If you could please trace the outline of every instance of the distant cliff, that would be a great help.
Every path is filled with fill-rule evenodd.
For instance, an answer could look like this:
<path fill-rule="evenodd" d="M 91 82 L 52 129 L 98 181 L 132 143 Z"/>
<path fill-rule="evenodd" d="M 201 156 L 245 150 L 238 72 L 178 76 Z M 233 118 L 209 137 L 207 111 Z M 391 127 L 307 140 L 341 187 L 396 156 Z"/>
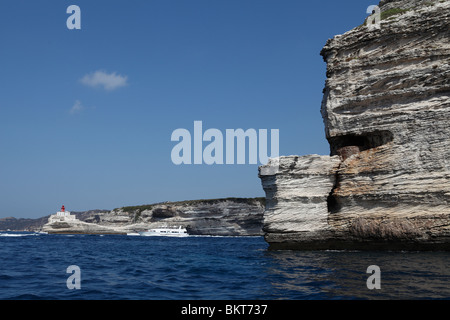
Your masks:
<path fill-rule="evenodd" d="M 187 228 L 189 234 L 202 235 L 262 235 L 262 227 L 265 198 L 225 198 L 223 199 L 193 200 L 176 202 L 169 202 L 150 205 L 118 208 L 106 213 L 95 215 L 84 221 L 95 223 L 102 226 L 118 228 L 127 232 L 140 231 L 148 229 L 167 225 L 172 226 L 182 226 Z"/>
<path fill-rule="evenodd" d="M 94 210 L 83 212 L 70 212 L 77 217 L 78 221 L 47 224 L 48 216 L 38 219 L 21 219 L 27 220 L 28 224 L 3 224 L 3 220 L 13 219 L 18 220 L 14 218 L 7 218 L 0 220 L 0 230 L 41 230 L 51 233 L 67 233 L 74 234 L 78 233 L 97 234 L 123 234 L 142 231 L 152 228 L 166 226 L 185 226 L 190 234 L 199 235 L 214 235 L 247 236 L 262 235 L 263 215 L 265 198 L 225 198 L 221 199 L 191 200 L 187 201 L 158 203 L 149 205 L 134 206 L 119 208 L 110 211 L 102 210 Z"/>
<path fill-rule="evenodd" d="M 48 222 L 48 216 L 35 219 L 19 218 L 12 217 L 0 218 L 0 231 L 12 230 L 15 231 L 34 231 L 41 230 L 43 225 Z"/>
<path fill-rule="evenodd" d="M 380 1 L 381 17 L 379 28 L 363 25 L 327 41 L 321 53 L 327 65 L 327 77 L 321 111 L 324 122 L 326 137 L 330 145 L 330 157 L 317 155 L 281 157 L 279 173 L 266 175 L 260 174 L 267 201 L 264 226 L 266 240 L 275 248 L 314 249 L 368 248 L 403 249 L 450 249 L 450 1 L 386 1 Z"/>

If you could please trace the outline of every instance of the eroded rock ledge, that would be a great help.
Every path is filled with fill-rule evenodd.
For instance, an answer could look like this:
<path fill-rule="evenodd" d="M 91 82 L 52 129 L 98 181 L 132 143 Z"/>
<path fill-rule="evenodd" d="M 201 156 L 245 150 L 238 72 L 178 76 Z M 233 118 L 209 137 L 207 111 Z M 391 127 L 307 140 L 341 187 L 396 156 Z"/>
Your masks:
<path fill-rule="evenodd" d="M 327 77 L 321 109 L 331 156 L 292 156 L 280 158 L 280 170 L 275 174 L 263 175 L 260 167 L 260 176 L 266 195 L 266 208 L 264 216 L 265 238 L 273 248 L 308 249 L 450 249 L 450 28 L 450 1 L 386 1 L 380 2 L 381 12 L 398 12 L 381 21 L 380 28 L 369 31 L 364 25 L 328 40 L 321 53 L 327 65 Z"/>

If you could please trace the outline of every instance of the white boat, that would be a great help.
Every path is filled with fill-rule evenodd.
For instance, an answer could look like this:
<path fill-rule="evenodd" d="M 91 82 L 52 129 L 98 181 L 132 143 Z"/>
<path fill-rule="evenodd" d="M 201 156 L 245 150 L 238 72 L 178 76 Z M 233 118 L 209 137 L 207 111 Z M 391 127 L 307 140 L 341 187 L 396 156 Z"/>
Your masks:
<path fill-rule="evenodd" d="M 178 228 L 159 228 L 149 229 L 148 231 L 140 232 L 138 233 L 142 236 L 159 236 L 180 237 L 186 237 L 190 234 L 188 234 L 186 228 L 182 228 L 181 226 Z"/>

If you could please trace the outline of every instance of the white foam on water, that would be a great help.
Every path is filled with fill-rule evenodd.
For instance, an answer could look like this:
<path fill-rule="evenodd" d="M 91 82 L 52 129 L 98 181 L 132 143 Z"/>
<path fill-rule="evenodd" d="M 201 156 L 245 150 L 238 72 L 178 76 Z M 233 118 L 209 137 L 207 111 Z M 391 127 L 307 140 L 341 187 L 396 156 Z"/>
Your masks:
<path fill-rule="evenodd" d="M 27 234 L 23 234 L 7 233 L 0 233 L 0 236 L 5 237 L 15 237 L 32 236 L 37 236 L 40 234 L 33 233 Z"/>

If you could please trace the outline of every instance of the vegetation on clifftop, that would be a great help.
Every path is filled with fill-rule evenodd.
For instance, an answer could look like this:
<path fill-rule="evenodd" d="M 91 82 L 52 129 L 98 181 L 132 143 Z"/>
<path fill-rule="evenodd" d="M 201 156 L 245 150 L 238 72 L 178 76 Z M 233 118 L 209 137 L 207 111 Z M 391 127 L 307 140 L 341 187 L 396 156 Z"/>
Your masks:
<path fill-rule="evenodd" d="M 399 8 L 392 8 L 381 12 L 380 15 L 380 19 L 383 20 L 389 19 L 401 14 L 403 14 L 409 11 L 417 9 L 419 6 L 409 8 L 405 9 Z M 431 6 L 435 5 L 438 1 L 428 1 L 430 2 L 425 2 L 420 5 L 421 6 Z M 357 28 L 367 25 L 367 20 L 368 18 L 364 19 L 366 20 Z M 445 2 L 445 0 L 439 0 L 440 3 Z"/>
<path fill-rule="evenodd" d="M 392 8 L 391 9 L 381 12 L 380 16 L 381 20 L 384 20 L 390 17 L 400 14 L 402 14 L 410 10 L 410 9 Z"/>
<path fill-rule="evenodd" d="M 133 206 L 129 206 L 113 209 L 116 210 L 121 210 L 125 212 L 136 212 L 140 213 L 146 210 L 151 210 L 157 205 L 188 205 L 211 204 L 216 204 L 221 202 L 230 201 L 241 203 L 245 203 L 250 204 L 256 202 L 254 201 L 260 202 L 261 206 L 265 206 L 265 197 L 247 198 L 240 198 L 230 197 L 228 198 L 208 199 L 188 200 L 173 202 L 165 202 L 152 204 Z"/>

